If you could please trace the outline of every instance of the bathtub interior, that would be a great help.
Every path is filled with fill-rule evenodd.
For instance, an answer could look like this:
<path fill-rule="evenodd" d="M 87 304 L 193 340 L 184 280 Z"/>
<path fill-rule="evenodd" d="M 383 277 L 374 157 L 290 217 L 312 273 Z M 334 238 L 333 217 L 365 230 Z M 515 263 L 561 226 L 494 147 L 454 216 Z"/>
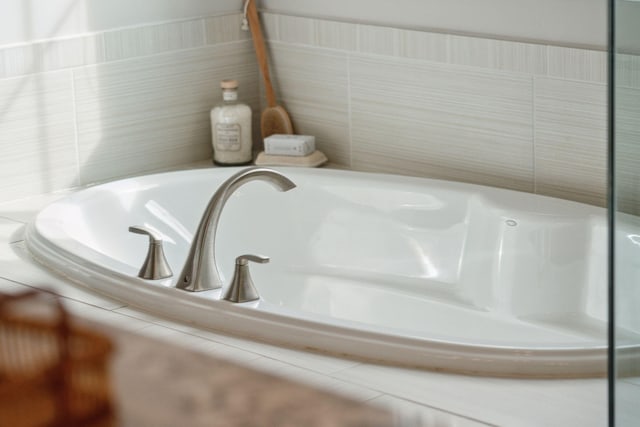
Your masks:
<path fill-rule="evenodd" d="M 536 340 L 540 324 L 553 328 L 557 335 L 550 341 L 566 341 L 566 335 L 603 341 L 606 334 L 606 252 L 606 224 L 602 210 L 559 200 L 509 191 L 449 183 L 377 175 L 282 169 L 299 187 L 283 194 L 262 182 L 252 182 L 237 190 L 228 201 L 220 220 L 216 243 L 216 255 L 222 278 L 229 283 L 236 256 L 247 253 L 271 256 L 271 263 L 251 266 L 252 276 L 265 304 L 409 331 L 429 329 L 431 324 L 439 324 L 436 334 L 470 334 L 468 328 L 484 330 L 488 340 L 497 326 L 504 337 L 517 341 Z M 129 225 L 143 225 L 153 228 L 163 236 L 167 258 L 176 276 L 180 271 L 197 225 L 210 196 L 229 173 L 204 171 L 169 174 L 171 179 L 146 177 L 97 186 L 49 207 L 39 219 L 42 230 L 65 251 L 80 254 L 90 262 L 134 277 L 145 256 L 148 242 L 144 237 L 127 232 Z M 461 321 L 443 327 L 439 313 L 445 310 Z M 525 338 L 521 329 L 511 327 L 515 321 L 528 326 Z M 483 329 L 484 320 L 494 325 Z"/>
<path fill-rule="evenodd" d="M 640 297 L 640 259 L 640 217 L 616 211 L 616 237 L 615 241 L 616 259 L 615 273 L 617 278 L 616 283 L 616 294 L 628 296 L 630 300 Z M 616 308 L 616 342 L 620 343 L 619 348 L 629 342 L 637 343 L 640 330 L 640 310 L 634 310 L 633 304 L 619 304 Z"/>

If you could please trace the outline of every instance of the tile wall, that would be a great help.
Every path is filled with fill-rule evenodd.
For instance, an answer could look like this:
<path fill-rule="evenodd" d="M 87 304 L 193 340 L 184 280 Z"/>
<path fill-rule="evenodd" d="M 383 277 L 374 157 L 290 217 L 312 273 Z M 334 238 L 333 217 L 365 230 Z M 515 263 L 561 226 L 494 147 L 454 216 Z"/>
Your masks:
<path fill-rule="evenodd" d="M 297 132 L 316 135 L 319 146 L 333 161 L 357 170 L 388 172 L 464 181 L 544 194 L 602 206 L 606 204 L 607 114 L 607 52 L 427 32 L 264 13 L 263 17 L 278 92 L 282 103 L 290 112 Z"/>
<path fill-rule="evenodd" d="M 276 90 L 292 118 L 297 132 L 315 135 L 319 146 L 334 163 L 357 170 L 388 172 L 464 181 L 539 193 L 604 206 L 606 199 L 606 52 L 463 36 L 263 13 L 263 24 L 268 41 Z M 241 31 L 239 13 L 117 30 L 0 49 L 0 202 L 205 159 L 210 155 L 208 111 L 218 100 L 218 80 L 232 76 L 242 81 L 241 97 L 252 106 L 256 119 L 260 109 L 260 80 L 248 32 Z M 638 76 L 628 76 L 629 84 L 637 86 Z"/>
<path fill-rule="evenodd" d="M 616 197 L 619 211 L 640 215 L 640 171 L 638 167 L 640 163 L 640 124 L 638 120 L 640 113 L 640 56 L 630 55 L 616 55 L 616 65 L 615 102 L 616 140 L 615 177 Z"/>
<path fill-rule="evenodd" d="M 219 100 L 219 81 L 224 78 L 238 78 L 241 83 L 241 98 L 258 110 L 259 106 L 258 73 L 249 34 L 240 30 L 241 15 L 234 14 L 129 28 L 82 36 L 0 48 L 0 202 L 196 161 L 210 157 L 209 109 Z"/>

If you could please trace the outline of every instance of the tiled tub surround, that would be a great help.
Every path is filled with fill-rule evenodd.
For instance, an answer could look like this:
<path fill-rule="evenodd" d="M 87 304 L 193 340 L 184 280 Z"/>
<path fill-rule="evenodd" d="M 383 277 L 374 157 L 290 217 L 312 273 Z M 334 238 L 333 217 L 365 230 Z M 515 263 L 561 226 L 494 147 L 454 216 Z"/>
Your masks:
<path fill-rule="evenodd" d="M 465 181 L 510 188 L 600 205 L 606 202 L 606 52 L 600 51 L 480 38 L 330 21 L 263 12 L 265 32 L 269 42 L 276 87 L 282 102 L 290 112 L 298 132 L 316 135 L 318 144 L 331 160 L 357 170 L 389 172 Z"/>
<path fill-rule="evenodd" d="M 616 58 L 615 109 L 615 118 L 617 126 L 615 131 L 616 139 L 616 155 L 615 159 L 616 169 L 615 173 L 618 208 L 621 211 L 640 215 L 640 196 L 637 190 L 640 186 L 640 171 L 637 166 L 640 162 L 640 119 L 640 56 L 617 54 Z"/>
<path fill-rule="evenodd" d="M 335 164 L 354 169 L 398 173 L 487 184 L 603 205 L 606 198 L 606 52 L 535 44 L 263 13 L 262 18 L 269 44 L 275 86 L 299 133 L 316 134 L 318 145 Z M 210 126 L 207 112 L 219 99 L 218 80 L 232 76 L 241 80 L 240 97 L 252 106 L 256 120 L 260 111 L 259 75 L 248 33 L 240 29 L 240 13 L 114 30 L 101 33 L 0 48 L 0 142 L 2 146 L 0 200 L 9 200 L 205 159 L 210 156 Z M 638 76 L 630 73 L 626 80 L 637 83 Z"/>
<path fill-rule="evenodd" d="M 161 168 L 171 167 L 211 157 L 209 111 L 220 99 L 219 80 L 233 76 L 241 82 L 240 98 L 258 111 L 258 71 L 248 33 L 240 30 L 240 14 L 225 15 L 109 31 L 102 33 L 15 46 L 0 47 L 0 145 L 3 155 L 0 161 L 0 202 Z"/>

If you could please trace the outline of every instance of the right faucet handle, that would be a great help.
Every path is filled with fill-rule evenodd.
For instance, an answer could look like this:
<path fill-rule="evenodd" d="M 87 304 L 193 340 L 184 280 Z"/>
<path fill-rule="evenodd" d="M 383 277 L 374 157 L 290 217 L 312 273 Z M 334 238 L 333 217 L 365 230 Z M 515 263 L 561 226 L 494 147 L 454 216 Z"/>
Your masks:
<path fill-rule="evenodd" d="M 271 260 L 267 256 L 246 254 L 236 257 L 234 274 L 230 285 L 222 298 L 225 300 L 236 303 L 240 303 L 258 300 L 259 296 L 258 292 L 253 283 L 248 265 L 249 261 L 260 263 L 267 263 Z"/>

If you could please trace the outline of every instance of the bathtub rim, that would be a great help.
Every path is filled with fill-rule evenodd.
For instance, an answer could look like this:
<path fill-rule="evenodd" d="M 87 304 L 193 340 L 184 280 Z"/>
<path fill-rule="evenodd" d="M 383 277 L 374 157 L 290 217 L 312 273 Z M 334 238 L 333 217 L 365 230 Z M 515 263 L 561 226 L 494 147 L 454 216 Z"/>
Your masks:
<path fill-rule="evenodd" d="M 235 305 L 222 300 L 206 298 L 154 282 L 152 283 L 107 270 L 98 265 L 89 265 L 77 256 L 51 243 L 38 232 L 36 222 L 32 221 L 26 226 L 25 241 L 28 251 L 37 262 L 73 283 L 158 315 L 184 322 L 191 316 L 189 324 L 233 335 L 298 349 L 311 351 L 368 362 L 465 374 L 502 377 L 539 378 L 606 377 L 607 344 L 587 348 L 568 347 L 552 348 L 524 348 L 487 345 L 480 346 L 402 336 L 396 336 L 374 331 L 334 325 L 305 319 L 296 319 L 297 325 L 291 325 L 289 316 L 252 308 L 251 303 Z M 630 346 L 621 350 L 621 362 L 636 360 L 640 355 L 640 348 Z M 177 295 L 186 302 L 173 314 L 166 313 Z M 269 325 L 260 332 L 249 332 L 257 320 L 262 326 Z M 297 343 L 285 338 L 295 336 Z M 136 279 L 134 287 L 129 283 Z"/>

